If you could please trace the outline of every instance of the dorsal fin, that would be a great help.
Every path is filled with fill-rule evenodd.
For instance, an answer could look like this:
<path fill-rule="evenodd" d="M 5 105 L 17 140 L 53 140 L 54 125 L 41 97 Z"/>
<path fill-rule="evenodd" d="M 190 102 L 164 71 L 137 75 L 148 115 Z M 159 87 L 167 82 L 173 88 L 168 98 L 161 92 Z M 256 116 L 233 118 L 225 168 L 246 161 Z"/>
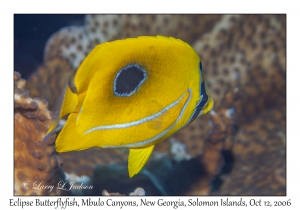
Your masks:
<path fill-rule="evenodd" d="M 62 105 L 62 107 L 60 113 L 60 118 L 64 117 L 65 116 L 70 113 L 74 112 L 75 109 L 78 102 L 78 98 L 77 94 L 72 92 L 69 86 L 70 85 L 67 85 L 64 99 Z"/>
<path fill-rule="evenodd" d="M 74 111 L 78 101 L 77 96 L 77 94 L 72 92 L 69 86 L 69 80 L 67 80 L 62 92 L 61 93 L 57 100 L 53 110 L 51 114 L 52 120 L 52 122 L 44 138 L 42 143 L 44 144 L 55 131 L 59 123 L 60 119 L 64 117 L 66 115 Z"/>

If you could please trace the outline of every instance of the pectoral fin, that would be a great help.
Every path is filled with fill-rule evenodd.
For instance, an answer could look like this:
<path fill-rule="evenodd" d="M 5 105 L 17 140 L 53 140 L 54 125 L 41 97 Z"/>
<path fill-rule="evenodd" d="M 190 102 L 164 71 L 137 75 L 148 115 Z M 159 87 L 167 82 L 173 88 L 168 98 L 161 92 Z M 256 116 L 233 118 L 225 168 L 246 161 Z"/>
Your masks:
<path fill-rule="evenodd" d="M 160 113 L 159 114 L 159 115 L 153 119 L 146 122 L 146 125 L 151 129 L 157 130 L 158 129 L 162 129 L 171 126 L 171 125 L 178 116 L 174 111 L 173 109 L 164 109 L 167 107 L 164 107 L 156 101 L 154 100 L 147 102 L 146 112 L 146 116 L 149 116 Z"/>
<path fill-rule="evenodd" d="M 155 145 L 152 145 L 152 146 L 141 148 L 134 149 L 130 149 L 128 161 L 128 169 L 130 178 L 134 176 L 135 174 L 139 173 L 146 163 L 150 156 L 153 150 Z"/>

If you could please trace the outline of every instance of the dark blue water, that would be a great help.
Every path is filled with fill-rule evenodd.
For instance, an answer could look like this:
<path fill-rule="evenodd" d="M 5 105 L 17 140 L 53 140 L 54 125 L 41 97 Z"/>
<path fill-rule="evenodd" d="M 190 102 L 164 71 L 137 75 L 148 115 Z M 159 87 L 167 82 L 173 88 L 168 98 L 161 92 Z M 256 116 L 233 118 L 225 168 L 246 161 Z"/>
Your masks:
<path fill-rule="evenodd" d="M 20 72 L 23 78 L 28 78 L 43 62 L 43 53 L 45 45 L 50 36 L 56 32 L 63 27 L 73 25 L 83 25 L 84 15 L 66 15 L 58 14 L 60 15 L 48 14 L 47 15 L 41 14 L 15 14 L 14 17 L 14 70 Z"/>

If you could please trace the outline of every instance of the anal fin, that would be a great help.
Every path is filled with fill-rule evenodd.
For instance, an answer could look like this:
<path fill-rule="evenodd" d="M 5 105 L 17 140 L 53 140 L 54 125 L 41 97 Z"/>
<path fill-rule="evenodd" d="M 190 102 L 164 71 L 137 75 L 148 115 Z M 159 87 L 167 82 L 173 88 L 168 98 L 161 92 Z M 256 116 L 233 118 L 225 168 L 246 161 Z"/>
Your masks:
<path fill-rule="evenodd" d="M 146 163 L 150 156 L 153 150 L 155 145 L 152 145 L 147 147 L 141 148 L 131 148 L 129 153 L 128 162 L 128 169 L 130 178 L 134 176 L 135 174 L 139 173 Z"/>

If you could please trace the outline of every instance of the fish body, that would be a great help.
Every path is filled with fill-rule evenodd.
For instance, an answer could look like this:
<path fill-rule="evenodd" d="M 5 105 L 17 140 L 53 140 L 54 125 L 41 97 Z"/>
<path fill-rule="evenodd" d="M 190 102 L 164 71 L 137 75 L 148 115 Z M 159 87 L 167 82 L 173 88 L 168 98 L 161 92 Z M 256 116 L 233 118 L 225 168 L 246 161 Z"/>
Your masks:
<path fill-rule="evenodd" d="M 103 43 L 95 47 L 82 63 L 76 73 L 74 80 L 76 90 L 75 94 L 67 85 L 59 118 L 69 115 L 66 123 L 56 139 L 56 152 L 63 152 L 86 149 L 97 146 L 104 148 L 114 148 L 129 147 L 130 151 L 128 163 L 129 175 L 131 177 L 139 172 L 147 161 L 151 154 L 155 144 L 167 138 L 202 114 L 212 110 L 213 102 L 205 86 L 200 58 L 190 45 L 178 39 L 160 36 L 146 36 L 142 37 L 132 38 Z M 56 125 L 52 125 L 47 133 L 52 132 Z"/>

